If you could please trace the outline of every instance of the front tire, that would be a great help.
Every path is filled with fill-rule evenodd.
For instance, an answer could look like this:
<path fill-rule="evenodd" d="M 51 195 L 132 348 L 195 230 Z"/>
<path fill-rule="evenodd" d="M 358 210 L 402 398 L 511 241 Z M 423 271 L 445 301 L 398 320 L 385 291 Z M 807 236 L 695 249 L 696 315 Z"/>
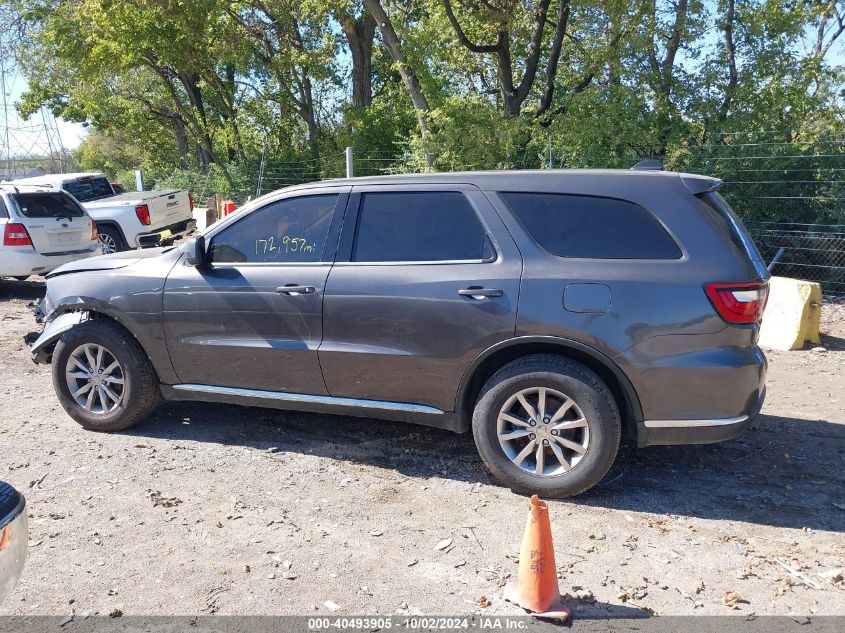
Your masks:
<path fill-rule="evenodd" d="M 65 333 L 57 344 L 52 356 L 52 379 L 60 404 L 70 416 L 86 429 L 96 431 L 116 431 L 128 428 L 146 417 L 159 404 L 160 394 L 157 375 L 143 349 L 129 332 L 115 322 L 104 317 L 84 322 Z"/>
<path fill-rule="evenodd" d="M 472 426 L 476 446 L 486 465 L 495 476 L 516 492 L 558 498 L 580 494 L 600 481 L 611 467 L 618 451 L 621 435 L 621 420 L 616 402 L 609 388 L 593 371 L 573 360 L 552 355 L 532 355 L 509 363 L 496 372 L 484 385 L 474 411 Z"/>

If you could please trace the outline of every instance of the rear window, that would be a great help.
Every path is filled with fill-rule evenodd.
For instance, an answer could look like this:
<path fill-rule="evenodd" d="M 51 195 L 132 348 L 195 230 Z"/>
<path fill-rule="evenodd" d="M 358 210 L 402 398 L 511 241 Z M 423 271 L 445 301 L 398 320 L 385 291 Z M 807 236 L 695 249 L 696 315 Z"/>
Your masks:
<path fill-rule="evenodd" d="M 762 257 L 744 225 L 721 194 L 715 191 L 702 194 L 698 196 L 707 206 L 714 220 L 724 233 L 729 234 L 731 240 L 741 251 L 746 253 L 754 261 L 762 261 Z"/>
<path fill-rule="evenodd" d="M 113 192 L 111 185 L 108 179 L 104 177 L 97 177 L 93 178 L 88 178 L 72 181 L 64 184 L 63 188 L 80 202 L 84 202 L 112 196 Z"/>
<path fill-rule="evenodd" d="M 676 243 L 650 212 L 631 202 L 616 199 L 588 196 L 547 193 L 500 193 L 534 241 L 548 252 L 559 257 L 606 259 L 678 259 L 683 255 Z"/>
<path fill-rule="evenodd" d="M 18 193 L 13 196 L 22 216 L 29 218 L 62 218 L 83 217 L 85 213 L 78 203 L 64 193 L 58 192 L 39 192 L 37 193 Z"/>

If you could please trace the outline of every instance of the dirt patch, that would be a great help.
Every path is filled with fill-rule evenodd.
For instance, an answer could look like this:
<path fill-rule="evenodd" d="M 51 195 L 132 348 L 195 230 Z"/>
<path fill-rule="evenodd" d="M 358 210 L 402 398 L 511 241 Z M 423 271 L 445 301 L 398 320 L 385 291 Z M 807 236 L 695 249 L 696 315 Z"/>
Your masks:
<path fill-rule="evenodd" d="M 0 348 L 3 352 L 0 398 L 0 477 L 25 492 L 29 504 L 31 541 L 26 569 L 16 591 L 0 607 L 3 614 L 123 613 L 128 614 L 255 614 L 519 613 L 501 598 L 503 584 L 514 572 L 528 501 L 497 484 L 485 471 L 469 436 L 381 421 L 201 404 L 166 404 L 146 421 L 123 433 L 99 434 L 84 431 L 61 411 L 53 393 L 48 367 L 33 365 L 21 339 L 35 324 L 24 304 L 44 294 L 38 283 L 0 282 Z M 602 484 L 575 500 L 550 502 L 560 584 L 576 615 L 635 615 L 649 609 L 659 614 L 845 614 L 845 588 L 835 570 L 845 568 L 845 351 L 836 345 L 845 338 L 845 314 L 824 308 L 825 352 L 770 352 L 769 396 L 760 419 L 742 438 L 721 445 L 626 449 Z"/>

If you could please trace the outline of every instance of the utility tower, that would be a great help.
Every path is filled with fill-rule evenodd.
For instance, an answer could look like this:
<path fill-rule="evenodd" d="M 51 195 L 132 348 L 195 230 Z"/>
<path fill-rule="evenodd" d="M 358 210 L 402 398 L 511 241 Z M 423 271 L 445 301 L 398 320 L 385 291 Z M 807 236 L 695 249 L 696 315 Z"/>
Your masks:
<path fill-rule="evenodd" d="M 66 171 L 68 162 L 61 140 L 55 118 L 46 108 L 42 108 L 26 120 L 21 118 L 14 103 L 19 92 L 16 88 L 23 80 L 16 70 L 15 61 L 16 48 L 14 29 L 0 27 L 0 180 L 18 178 L 46 173 L 61 173 Z"/>

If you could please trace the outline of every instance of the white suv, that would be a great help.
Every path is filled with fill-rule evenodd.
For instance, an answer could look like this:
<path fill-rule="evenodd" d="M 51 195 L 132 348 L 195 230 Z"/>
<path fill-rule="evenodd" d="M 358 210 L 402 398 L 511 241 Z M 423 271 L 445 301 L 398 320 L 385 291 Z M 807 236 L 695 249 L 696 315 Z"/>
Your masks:
<path fill-rule="evenodd" d="M 96 225 L 73 197 L 64 192 L 40 187 L 0 184 L 0 277 L 12 277 L 23 279 L 31 275 L 43 275 L 68 262 L 101 254 L 102 250 L 98 242 Z"/>

